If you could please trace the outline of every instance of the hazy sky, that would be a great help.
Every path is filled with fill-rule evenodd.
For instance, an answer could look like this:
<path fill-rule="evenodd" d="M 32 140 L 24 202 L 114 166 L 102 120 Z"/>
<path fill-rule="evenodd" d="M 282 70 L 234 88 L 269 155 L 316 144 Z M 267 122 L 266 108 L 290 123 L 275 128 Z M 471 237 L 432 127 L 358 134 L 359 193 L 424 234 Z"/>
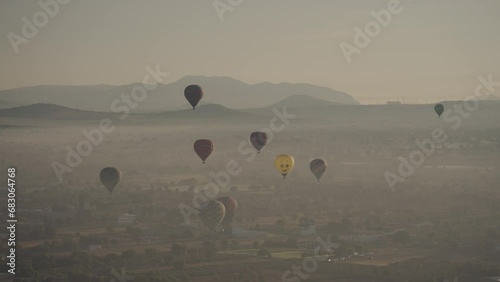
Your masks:
<path fill-rule="evenodd" d="M 42 9 L 37 1 L 0 1 L 0 89 L 47 84 L 81 85 L 110 84 L 115 85 L 141 81 L 147 65 L 161 64 L 161 69 L 171 74 L 167 83 L 187 75 L 230 76 L 248 83 L 269 82 L 305 82 L 329 87 L 349 93 L 363 103 L 380 103 L 395 99 L 407 102 L 432 102 L 444 99 L 463 98 L 473 93 L 478 75 L 491 73 L 500 80 L 500 0 L 401 0 L 402 12 L 393 16 L 390 24 L 365 48 L 348 63 L 339 48 L 341 42 L 354 43 L 354 27 L 364 28 L 373 18 L 369 11 L 385 9 L 389 0 L 272 0 L 245 0 L 231 12 L 226 12 L 222 22 L 213 5 L 213 0 L 108 0 L 72 0 L 60 7 L 60 11 L 25 44 L 20 44 L 18 55 L 14 52 L 8 37 L 10 31 L 22 36 L 23 16 L 32 21 L 34 14 Z M 224 4 L 230 0 L 219 0 Z"/>

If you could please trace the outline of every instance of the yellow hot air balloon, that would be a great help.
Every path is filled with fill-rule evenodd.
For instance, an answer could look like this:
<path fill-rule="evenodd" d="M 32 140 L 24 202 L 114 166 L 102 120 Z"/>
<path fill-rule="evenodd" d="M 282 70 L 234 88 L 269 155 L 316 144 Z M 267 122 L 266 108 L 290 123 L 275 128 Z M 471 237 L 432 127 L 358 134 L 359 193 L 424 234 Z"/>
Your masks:
<path fill-rule="evenodd" d="M 282 155 L 278 155 L 275 159 L 275 166 L 278 171 L 282 174 L 284 179 L 285 179 L 288 173 L 293 169 L 294 165 L 294 159 L 292 156 L 285 154 L 280 154 Z"/>

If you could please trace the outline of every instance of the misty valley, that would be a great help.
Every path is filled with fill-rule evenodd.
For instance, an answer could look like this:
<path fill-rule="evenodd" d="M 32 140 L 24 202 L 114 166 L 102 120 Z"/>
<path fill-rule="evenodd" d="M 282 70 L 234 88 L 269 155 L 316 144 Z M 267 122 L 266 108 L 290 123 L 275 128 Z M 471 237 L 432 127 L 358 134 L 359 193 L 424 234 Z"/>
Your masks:
<path fill-rule="evenodd" d="M 442 281 L 459 277 L 461 281 L 494 275 L 499 272 L 500 164 L 500 103 L 483 101 L 459 126 L 436 115 L 432 105 L 352 105 L 332 104 L 309 96 L 291 96 L 269 107 L 232 109 L 212 103 L 190 109 L 152 113 L 131 113 L 123 119 L 116 113 L 80 110 L 49 104 L 37 104 L 0 110 L 2 156 L 0 163 L 3 168 L 14 166 L 16 170 L 17 258 L 16 280 L 39 276 L 42 281 L 107 281 L 125 274 L 137 281 L 204 281 L 217 277 L 215 281 L 325 281 L 408 281 Z M 205 206 L 213 200 L 226 198 L 234 201 L 232 210 L 226 205 L 226 221 L 216 226 L 218 206 Z M 210 144 L 200 144 L 205 155 L 196 155 L 192 147 L 195 140 L 210 140 Z M 119 171 L 110 171 L 110 180 L 102 180 L 103 167 L 117 167 Z M 444 102 L 444 108 L 452 110 L 454 102 Z M 120 177 L 119 181 L 104 187 L 114 177 Z M 278 154 L 285 157 L 276 164 Z M 267 136 L 263 141 L 258 132 Z M 2 254 L 7 251 L 2 243 Z"/>

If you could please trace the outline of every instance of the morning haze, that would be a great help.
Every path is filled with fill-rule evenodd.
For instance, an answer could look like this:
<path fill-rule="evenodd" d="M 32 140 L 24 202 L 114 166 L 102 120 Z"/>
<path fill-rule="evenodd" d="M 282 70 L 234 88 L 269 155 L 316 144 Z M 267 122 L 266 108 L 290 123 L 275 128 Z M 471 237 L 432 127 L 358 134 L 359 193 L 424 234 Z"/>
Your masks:
<path fill-rule="evenodd" d="M 500 280 L 500 144 L 499 1 L 378 0 L 368 1 L 268 1 L 260 0 L 152 1 L 42 0 L 38 1 L 0 1 L 0 183 L 0 222 L 0 281 L 87 282 L 205 281 L 434 282 L 488 282 Z"/>

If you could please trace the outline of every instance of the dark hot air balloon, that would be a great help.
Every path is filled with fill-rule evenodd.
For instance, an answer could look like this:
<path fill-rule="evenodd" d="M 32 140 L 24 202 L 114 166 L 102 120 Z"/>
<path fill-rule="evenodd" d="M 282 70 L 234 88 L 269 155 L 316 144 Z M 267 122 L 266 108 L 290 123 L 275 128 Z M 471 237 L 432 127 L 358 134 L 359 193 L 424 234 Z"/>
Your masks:
<path fill-rule="evenodd" d="M 209 230 L 214 232 L 217 228 L 225 216 L 226 212 L 225 207 L 221 202 L 217 201 L 210 201 L 206 206 L 206 207 L 200 210 L 199 217 L 200 219 L 203 223 Z"/>
<path fill-rule="evenodd" d="M 314 159 L 310 164 L 310 169 L 317 179 L 318 183 L 319 182 L 321 177 L 324 173 L 326 169 L 327 165 L 327 164 L 324 160 L 320 159 Z"/>
<path fill-rule="evenodd" d="M 121 179 L 122 176 L 121 171 L 114 167 L 107 167 L 103 169 L 102 169 L 100 173 L 100 180 L 109 192 L 111 194 L 114 189 L 118 184 Z"/>
<path fill-rule="evenodd" d="M 267 134 L 263 132 L 252 132 L 250 136 L 250 141 L 251 143 L 260 154 L 260 150 L 266 145 L 267 141 Z"/>
<path fill-rule="evenodd" d="M 232 197 L 228 196 L 222 196 L 224 197 L 219 197 L 217 200 L 223 204 L 226 212 L 224 218 L 221 223 L 221 225 L 225 232 L 229 233 L 233 233 L 231 231 L 231 224 L 234 217 L 235 212 L 238 208 L 238 204 L 236 200 Z"/>
<path fill-rule="evenodd" d="M 206 159 L 209 157 L 213 150 L 213 144 L 211 140 L 205 139 L 200 139 L 194 142 L 194 149 L 197 155 L 202 159 L 203 163 L 205 163 Z"/>
<path fill-rule="evenodd" d="M 203 96 L 203 91 L 201 87 L 197 85 L 190 85 L 186 87 L 184 91 L 185 98 L 186 98 L 193 108 L 193 111 Z"/>
<path fill-rule="evenodd" d="M 434 107 L 435 112 L 437 113 L 439 117 L 441 116 L 444 111 L 444 106 L 441 104 L 436 104 Z"/>

